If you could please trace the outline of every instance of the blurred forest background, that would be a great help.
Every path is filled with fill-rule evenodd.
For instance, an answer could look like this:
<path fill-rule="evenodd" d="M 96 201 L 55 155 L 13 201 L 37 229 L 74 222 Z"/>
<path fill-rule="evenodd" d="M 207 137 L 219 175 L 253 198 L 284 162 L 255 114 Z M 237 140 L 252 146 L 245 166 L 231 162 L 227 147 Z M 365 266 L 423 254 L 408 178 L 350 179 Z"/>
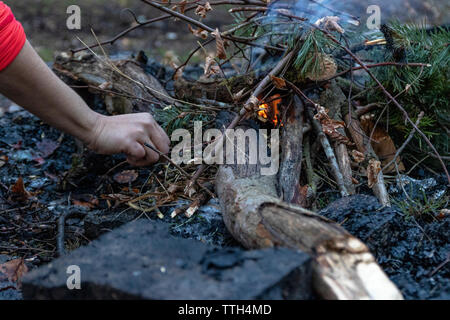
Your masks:
<path fill-rule="evenodd" d="M 102 41 L 108 39 L 135 23 L 134 19 L 131 14 L 123 9 L 128 8 L 134 11 L 139 20 L 145 20 L 162 14 L 139 0 L 2 0 L 12 8 L 17 18 L 23 24 L 29 39 L 46 61 L 51 61 L 56 51 L 63 51 L 82 46 L 76 37 L 80 38 L 87 43 L 95 42 L 90 30 L 91 26 Z M 427 24 L 438 25 L 448 24 L 450 20 L 450 1 L 446 0 L 373 0 L 369 1 L 353 0 L 326 0 L 327 5 L 334 7 L 339 5 L 340 9 L 362 18 L 362 22 L 369 16 L 366 12 L 367 5 L 380 5 L 383 20 L 398 19 L 402 21 L 410 21 L 419 22 L 426 18 Z M 139 28 L 120 40 L 111 48 L 112 52 L 117 51 L 134 51 L 143 50 L 148 54 L 157 58 L 165 55 L 167 51 L 173 52 L 182 59 L 196 44 L 196 38 L 190 33 L 185 24 L 179 24 L 172 19 L 158 22 L 143 28 Z M 221 28 L 234 22 L 227 10 L 230 6 L 209 13 L 204 22 L 210 26 Z M 66 26 L 67 12 L 67 7 L 73 3 L 81 7 L 82 27 L 81 31 L 68 30 Z M 304 1 L 306 6 L 309 1 Z"/>

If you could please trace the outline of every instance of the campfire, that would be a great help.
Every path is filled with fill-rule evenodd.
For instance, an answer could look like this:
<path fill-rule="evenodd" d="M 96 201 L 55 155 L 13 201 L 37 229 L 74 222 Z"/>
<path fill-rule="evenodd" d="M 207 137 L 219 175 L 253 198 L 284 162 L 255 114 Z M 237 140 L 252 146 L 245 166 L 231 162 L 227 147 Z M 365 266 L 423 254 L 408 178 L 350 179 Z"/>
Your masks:
<path fill-rule="evenodd" d="M 275 94 L 269 98 L 267 103 L 263 101 L 260 99 L 261 104 L 259 106 L 257 114 L 258 114 L 258 119 L 263 122 L 271 122 L 275 127 L 277 126 L 279 122 L 280 112 L 280 105 L 282 101 L 280 94 Z M 282 123 L 279 124 L 282 125 Z"/>
<path fill-rule="evenodd" d="M 220 216 L 231 236 L 245 248 L 256 249 L 279 246 L 300 250 L 311 256 L 315 293 L 322 299 L 402 299 L 402 293 L 387 276 L 366 244 L 343 228 L 348 218 L 332 221 L 316 213 L 333 201 L 345 201 L 364 193 L 387 212 L 395 198 L 387 193 L 423 162 L 425 170 L 430 166 L 450 182 L 442 151 L 447 132 L 441 127 L 448 101 L 442 102 L 445 75 L 444 60 L 448 39 L 438 33 L 429 36 L 420 29 L 385 26 L 380 31 L 361 32 L 355 25 L 366 25 L 353 15 L 343 11 L 339 2 L 305 0 L 293 1 L 232 0 L 223 2 L 191 1 L 168 2 L 141 0 L 142 4 L 161 12 L 161 16 L 144 21 L 138 21 L 117 36 L 102 42 L 96 41 L 58 56 L 53 66 L 54 71 L 69 84 L 94 100 L 97 108 L 104 107 L 108 113 L 150 112 L 175 141 L 184 133 L 200 141 L 173 146 L 172 153 L 183 156 L 159 155 L 166 161 L 150 169 L 141 186 L 132 185 L 138 176 L 136 170 L 128 168 L 110 178 L 123 164 L 111 165 L 111 171 L 103 170 L 101 184 L 96 188 L 97 196 L 77 201 L 90 209 L 102 204 L 109 209 L 132 209 L 147 217 L 153 215 L 160 219 L 193 218 L 210 199 L 217 198 L 220 205 Z M 171 53 L 164 56 L 163 63 L 151 61 L 143 52 L 128 59 L 105 57 L 107 46 L 132 31 L 162 20 L 175 23 L 193 38 L 192 47 L 184 60 Z M 205 18 L 216 13 L 218 7 L 225 4 L 234 6 L 228 11 L 235 20 L 233 25 L 212 28 Z M 242 162 L 214 161 L 216 155 L 226 148 L 244 154 Z M 231 139 L 231 148 L 221 145 L 225 136 L 239 131 L 243 138 Z M 268 144 L 259 143 L 268 137 L 253 135 L 254 131 L 259 132 L 273 131 Z M 59 247 L 64 247 L 64 216 L 60 222 Z M 62 179 L 66 185 L 77 186 L 69 172 Z M 269 163 L 278 169 L 274 174 L 262 174 Z M 208 159 L 201 158 L 205 150 L 212 151 Z M 159 152 L 154 146 L 145 144 L 145 148 Z M 14 190 L 25 190 L 23 182 Z M 436 82 L 440 84 L 430 88 L 425 85 Z M 214 133 L 209 136 L 196 128 Z M 28 199 L 30 195 L 22 191 L 22 196 Z M 177 205 L 182 198 L 187 204 Z"/>

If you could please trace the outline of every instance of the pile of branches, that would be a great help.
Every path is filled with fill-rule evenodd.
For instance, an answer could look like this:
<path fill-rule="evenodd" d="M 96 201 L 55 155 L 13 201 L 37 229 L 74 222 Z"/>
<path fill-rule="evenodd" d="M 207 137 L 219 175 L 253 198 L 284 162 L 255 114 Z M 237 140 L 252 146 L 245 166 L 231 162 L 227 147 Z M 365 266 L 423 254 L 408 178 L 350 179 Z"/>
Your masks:
<path fill-rule="evenodd" d="M 134 30 L 162 20 L 184 23 L 187 30 L 199 39 L 196 47 L 183 63 L 170 62 L 174 70 L 175 96 L 164 102 L 183 111 L 176 115 L 177 119 L 195 110 L 212 110 L 215 116 L 219 110 L 234 111 L 234 117 L 220 129 L 245 128 L 251 118 L 261 126 L 281 129 L 281 149 L 280 170 L 275 177 L 260 177 L 251 165 L 221 165 L 216 178 L 216 191 L 222 205 L 225 223 L 235 238 L 248 248 L 281 245 L 299 248 L 315 255 L 317 291 L 325 298 L 397 298 L 401 296 L 378 266 L 365 245 L 335 224 L 314 214 L 307 208 L 313 208 L 318 188 L 318 174 L 343 197 L 354 194 L 366 175 L 368 185 L 383 206 L 390 206 L 384 173 L 398 173 L 406 168 L 400 159 L 401 153 L 412 139 L 417 137 L 426 144 L 434 158 L 438 160 L 450 184 L 450 177 L 443 159 L 420 125 L 426 114 L 422 111 L 412 117 L 399 99 L 415 86 L 433 65 L 424 61 L 406 61 L 403 56 L 406 49 L 393 40 L 396 31 L 385 25 L 375 39 L 363 39 L 352 29 L 360 23 L 358 18 L 312 0 L 304 1 L 315 5 L 319 10 L 304 10 L 303 1 L 228 0 L 224 1 L 181 1 L 177 2 L 141 0 L 145 4 L 162 12 L 161 16 L 145 21 L 136 18 L 133 26 L 111 39 L 71 51 L 75 53 L 111 44 Z M 392 105 L 401 116 L 405 127 L 411 128 L 406 140 L 397 148 L 387 132 L 370 113 L 381 110 L 380 106 Z M 377 77 L 375 70 L 382 68 L 404 69 L 419 74 L 394 95 Z M 204 19 L 220 6 L 233 6 L 229 11 L 237 21 L 225 31 L 204 24 Z M 201 52 L 205 56 L 203 81 L 190 82 L 183 79 L 183 71 L 193 56 Z M 191 174 L 168 159 L 187 180 L 185 191 L 191 196 L 197 187 L 211 193 L 199 180 L 205 172 L 207 165 L 201 165 Z M 392 59 L 370 64 L 357 53 L 362 50 L 367 51 L 379 46 L 393 53 Z M 364 102 L 368 93 L 379 94 L 385 101 L 372 103 Z M 225 138 L 223 134 L 211 142 L 220 149 Z M 214 95 L 193 95 L 195 91 L 210 92 L 212 82 Z M 134 78 L 129 80 L 142 87 L 154 91 Z M 374 283 L 379 281 L 385 284 L 382 293 Z M 282 99 L 281 106 L 274 106 L 273 101 Z M 165 107 L 155 113 L 169 112 L 170 108 Z M 367 272 L 370 268 L 373 278 L 368 280 Z M 364 87 L 357 78 L 367 79 Z M 206 49 L 209 44 L 214 46 L 212 52 Z M 206 89 L 205 79 L 218 80 L 209 82 Z M 318 17 L 317 12 L 328 14 Z"/>

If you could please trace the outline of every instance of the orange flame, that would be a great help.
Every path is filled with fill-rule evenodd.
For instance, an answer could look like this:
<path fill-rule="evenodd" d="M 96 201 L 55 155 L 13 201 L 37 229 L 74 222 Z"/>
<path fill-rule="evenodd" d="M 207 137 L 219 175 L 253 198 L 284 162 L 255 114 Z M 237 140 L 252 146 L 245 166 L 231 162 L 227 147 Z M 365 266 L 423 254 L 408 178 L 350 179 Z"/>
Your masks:
<path fill-rule="evenodd" d="M 279 121 L 279 105 L 281 104 L 282 100 L 279 94 L 274 94 L 276 95 L 271 96 L 268 103 L 263 102 L 262 100 L 263 103 L 259 105 L 258 115 L 263 122 L 264 120 L 262 119 L 269 120 L 275 125 L 277 125 Z"/>

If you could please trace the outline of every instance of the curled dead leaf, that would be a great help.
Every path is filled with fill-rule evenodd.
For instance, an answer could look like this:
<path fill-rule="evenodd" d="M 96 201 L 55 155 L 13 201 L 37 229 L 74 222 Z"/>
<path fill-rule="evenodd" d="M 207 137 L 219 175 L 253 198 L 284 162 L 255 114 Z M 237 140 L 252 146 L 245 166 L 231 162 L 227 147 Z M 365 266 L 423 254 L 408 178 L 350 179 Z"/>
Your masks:
<path fill-rule="evenodd" d="M 203 18 L 206 18 L 207 12 L 211 11 L 212 9 L 212 8 L 209 2 L 206 2 L 205 5 L 198 5 L 195 11 L 195 14 L 198 15 Z"/>
<path fill-rule="evenodd" d="M 189 31 L 195 36 L 200 38 L 204 39 L 204 40 L 208 38 L 208 31 L 205 30 L 201 28 L 193 29 L 191 25 L 188 24 Z"/>
<path fill-rule="evenodd" d="M 393 160 L 397 151 L 396 147 L 392 139 L 385 129 L 378 124 L 375 128 L 375 123 L 374 119 L 375 115 L 371 114 L 367 114 L 360 118 L 361 127 L 367 136 L 372 136 L 371 145 L 375 153 L 380 160 L 383 167 L 385 166 Z M 405 167 L 400 157 L 397 157 L 396 160 L 399 171 L 404 171 Z M 382 171 L 386 173 L 396 172 L 395 164 L 394 163 Z"/>
<path fill-rule="evenodd" d="M 205 62 L 205 64 L 204 73 L 207 78 L 214 74 L 218 74 L 220 71 L 220 69 L 217 63 L 213 57 L 209 56 L 207 56 Z"/>
<path fill-rule="evenodd" d="M 277 89 L 282 89 L 286 88 L 286 81 L 284 79 L 270 75 L 270 78 L 272 82 Z"/>
<path fill-rule="evenodd" d="M 378 176 L 381 170 L 381 162 L 377 160 L 373 159 L 370 159 L 369 162 L 369 166 L 368 164 L 367 170 L 368 184 L 369 188 L 372 188 L 378 181 Z"/>
<path fill-rule="evenodd" d="M 25 189 L 24 182 L 22 177 L 19 177 L 15 184 L 13 185 L 11 189 L 12 195 L 12 200 L 16 201 L 20 201 L 22 202 L 26 201 L 34 195 Z"/>
<path fill-rule="evenodd" d="M 180 13 L 184 14 L 185 13 L 186 3 L 187 5 L 187 0 L 183 0 L 178 4 L 178 8 L 180 12 Z"/>
<path fill-rule="evenodd" d="M 365 159 L 365 158 L 364 154 L 355 149 L 353 150 L 352 151 L 352 156 L 355 161 L 355 162 L 360 163 L 364 161 Z"/>
<path fill-rule="evenodd" d="M 119 183 L 123 184 L 127 184 L 133 182 L 137 179 L 138 175 L 138 173 L 134 170 L 126 170 L 119 173 L 114 176 L 114 180 Z"/>
<path fill-rule="evenodd" d="M 216 42 L 216 57 L 220 59 L 224 60 L 227 58 L 224 41 L 223 40 L 219 31 L 220 30 L 216 28 L 214 32 L 211 33 L 215 36 Z"/>
<path fill-rule="evenodd" d="M 318 120 L 321 123 L 323 132 L 333 140 L 350 146 L 354 145 L 346 135 L 342 133 L 337 129 L 343 129 L 346 124 L 342 121 L 335 120 L 330 118 L 328 114 L 328 109 L 325 109 L 323 106 L 317 105 L 317 112 L 314 116 L 314 119 Z"/>

